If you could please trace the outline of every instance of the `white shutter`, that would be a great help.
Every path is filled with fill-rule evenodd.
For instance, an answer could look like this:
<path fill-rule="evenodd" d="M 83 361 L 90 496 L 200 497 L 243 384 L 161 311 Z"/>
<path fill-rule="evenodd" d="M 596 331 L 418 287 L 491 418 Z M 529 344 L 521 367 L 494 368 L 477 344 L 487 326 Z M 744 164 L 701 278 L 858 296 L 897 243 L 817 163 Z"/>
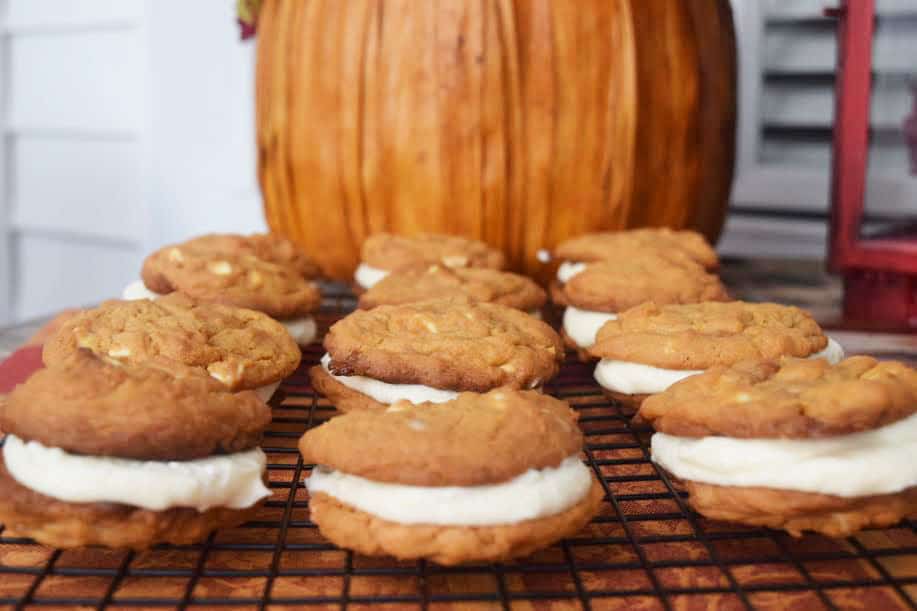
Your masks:
<path fill-rule="evenodd" d="M 824 256 L 829 192 L 837 46 L 835 20 L 821 14 L 831 3 L 824 0 L 734 0 L 740 51 L 740 119 L 739 158 L 731 214 L 720 250 L 727 254 L 761 254 L 779 256 Z M 868 220 L 879 221 L 917 215 L 917 182 L 909 174 L 908 157 L 902 133 L 903 122 L 913 105 L 911 84 L 917 75 L 917 0 L 876 0 L 877 18 L 871 122 L 870 169 L 866 207 Z"/>

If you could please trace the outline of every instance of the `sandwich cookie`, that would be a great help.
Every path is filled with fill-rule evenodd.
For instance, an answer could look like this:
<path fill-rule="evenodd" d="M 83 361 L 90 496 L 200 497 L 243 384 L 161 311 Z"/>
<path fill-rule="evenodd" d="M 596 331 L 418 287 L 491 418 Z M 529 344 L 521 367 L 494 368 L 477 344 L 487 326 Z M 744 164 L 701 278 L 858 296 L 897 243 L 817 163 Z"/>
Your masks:
<path fill-rule="evenodd" d="M 381 305 L 397 305 L 439 298 L 468 297 L 474 301 L 496 303 L 528 312 L 539 317 L 546 298 L 545 291 L 529 278 L 517 274 L 484 268 L 451 268 L 438 264 L 425 269 L 417 269 L 392 272 L 365 292 L 359 298 L 359 308 L 368 309 Z"/>
<path fill-rule="evenodd" d="M 651 439 L 652 459 L 681 481 L 689 493 L 688 503 L 708 518 L 783 529 L 796 536 L 807 530 L 841 538 L 867 526 L 885 527 L 917 512 L 917 372 L 900 362 L 882 362 L 860 355 L 833 365 L 826 360 L 783 359 L 740 363 L 732 367 L 719 366 L 678 383 L 662 393 L 646 399 L 638 413 L 658 431 Z"/>
<path fill-rule="evenodd" d="M 636 251 L 652 250 L 675 260 L 689 260 L 698 264 L 708 270 L 716 270 L 720 264 L 713 248 L 700 233 L 689 230 L 677 230 L 663 228 L 644 228 L 622 231 L 585 234 L 562 242 L 554 250 L 554 257 L 562 261 L 557 275 L 560 282 L 566 282 L 580 264 L 606 260 L 618 260 L 628 258 Z"/>
<path fill-rule="evenodd" d="M 42 359 L 50 367 L 81 348 L 86 348 L 99 355 L 130 365 L 142 364 L 153 359 L 178 374 L 189 368 L 202 370 L 232 390 L 254 390 L 267 402 L 281 382 L 297 368 L 301 357 L 299 348 L 281 324 L 260 312 L 229 306 L 207 303 L 197 303 L 186 296 L 175 293 L 156 300 L 109 301 L 96 308 L 82 312 L 66 322 L 44 346 Z"/>
<path fill-rule="evenodd" d="M 636 407 L 649 395 L 662 392 L 676 382 L 717 366 L 729 366 L 745 360 L 775 359 L 785 356 L 804 358 L 823 358 L 834 364 L 845 357 L 841 346 L 826 336 L 811 315 L 800 308 L 769 303 L 710 302 L 698 304 L 661 306 L 650 303 L 628 310 L 602 327 L 589 354 L 601 359 L 594 372 L 595 378 L 610 397 Z"/>
<path fill-rule="evenodd" d="M 579 531 L 597 513 L 604 494 L 600 483 L 578 457 L 583 442 L 576 415 L 564 402 L 536 392 L 501 389 L 484 394 L 464 393 L 444 404 L 396 404 L 384 410 L 350 412 L 307 432 L 298 445 L 306 463 L 316 464 L 307 480 L 311 518 L 322 534 L 338 546 L 368 555 L 390 555 L 402 559 L 429 559 L 444 565 L 499 561 L 528 554 Z"/>
<path fill-rule="evenodd" d="M 323 341 L 327 352 L 320 364 L 310 370 L 311 384 L 341 411 L 368 408 L 378 409 L 402 400 L 414 403 L 450 401 L 463 391 L 484 392 L 499 387 L 522 389 L 539 388 L 556 374 L 563 356 L 562 340 L 547 324 L 521 311 L 498 304 L 476 302 L 462 297 L 356 311 L 334 324 Z"/>
<path fill-rule="evenodd" d="M 435 264 L 456 268 L 466 267 L 496 269 L 503 269 L 505 265 L 505 257 L 501 252 L 480 241 L 455 236 L 425 233 L 409 236 L 403 236 L 384 233 L 380 233 L 369 237 L 362 245 L 361 254 L 361 261 L 355 273 L 355 285 L 358 290 L 368 289 L 392 271 L 410 269 L 425 269 Z"/>
<path fill-rule="evenodd" d="M 257 446 L 271 418 L 270 409 L 252 392 L 233 393 L 204 373 L 189 369 L 178 375 L 155 360 L 136 366 L 126 366 L 79 349 L 14 389 L 0 412 L 0 426 L 6 433 L 0 468 L 0 520 L 10 532 L 56 547 L 95 545 L 141 549 L 160 543 L 187 544 L 201 541 L 214 529 L 234 526 L 251 519 L 261 501 L 271 494 L 265 485 L 266 456 Z"/>
<path fill-rule="evenodd" d="M 174 292 L 181 292 L 199 301 L 249 308 L 262 312 L 280 321 L 300 345 L 309 345 L 316 337 L 316 323 L 311 314 L 320 304 L 321 297 L 318 287 L 306 279 L 318 275 L 318 268 L 288 240 L 269 234 L 246 236 L 226 234 L 213 234 L 196 238 L 181 244 L 164 247 L 146 258 L 142 270 L 142 282 L 129 285 L 122 296 L 126 299 L 153 298 Z"/>
<path fill-rule="evenodd" d="M 589 360 L 588 350 L 595 342 L 597 332 L 605 323 L 616 318 L 619 312 L 650 301 L 660 304 L 677 304 L 728 300 L 728 294 L 718 277 L 705 271 L 700 265 L 688 259 L 676 260 L 651 250 L 635 250 L 620 259 L 579 264 L 577 271 L 552 285 L 552 297 L 555 302 L 566 306 L 563 317 L 563 331 L 566 343 L 577 351 L 582 360 Z"/>

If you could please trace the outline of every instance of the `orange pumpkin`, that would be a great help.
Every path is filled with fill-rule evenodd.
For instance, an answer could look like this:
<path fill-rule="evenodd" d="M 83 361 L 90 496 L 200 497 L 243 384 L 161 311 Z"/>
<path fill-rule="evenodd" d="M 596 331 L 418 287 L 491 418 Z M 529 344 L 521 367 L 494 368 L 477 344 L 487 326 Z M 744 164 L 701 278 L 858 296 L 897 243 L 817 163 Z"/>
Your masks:
<path fill-rule="evenodd" d="M 349 278 L 358 262 L 360 244 L 371 233 L 432 231 L 477 237 L 504 250 L 514 268 L 535 274 L 542 269 L 535 252 L 570 236 L 589 231 L 647 225 L 696 228 L 715 240 L 722 226 L 733 172 L 736 90 L 735 42 L 729 0 L 265 0 L 258 21 L 257 98 L 258 171 L 269 226 L 304 245 L 334 277 Z"/>

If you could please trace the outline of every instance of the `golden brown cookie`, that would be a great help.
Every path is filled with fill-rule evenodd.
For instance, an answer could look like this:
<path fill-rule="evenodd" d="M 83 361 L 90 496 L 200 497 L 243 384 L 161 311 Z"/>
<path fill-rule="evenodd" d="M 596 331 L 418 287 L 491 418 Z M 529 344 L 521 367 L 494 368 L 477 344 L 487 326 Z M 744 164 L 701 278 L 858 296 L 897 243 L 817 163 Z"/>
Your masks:
<path fill-rule="evenodd" d="M 261 233 L 248 235 L 232 234 L 207 234 L 193 238 L 181 243 L 166 246 L 153 253 L 150 258 L 176 258 L 184 253 L 214 259 L 226 255 L 253 255 L 267 262 L 294 269 L 305 278 L 309 279 L 321 276 L 321 271 L 317 264 L 293 242 L 275 233 Z M 171 251 L 174 249 L 179 250 L 178 254 Z"/>
<path fill-rule="evenodd" d="M 450 267 L 470 267 L 500 269 L 505 268 L 505 257 L 501 252 L 479 241 L 457 236 L 424 233 L 408 236 L 380 233 L 369 237 L 362 245 L 361 256 L 363 262 L 375 268 L 385 270 L 397 270 L 417 268 L 424 269 L 434 264 L 441 264 Z"/>
<path fill-rule="evenodd" d="M 82 348 L 66 356 L 52 367 L 38 371 L 13 391 L 0 412 L 0 429 L 18 437 L 79 454 L 149 460 L 188 460 L 206 457 L 215 453 L 232 453 L 252 448 L 260 442 L 264 430 L 271 420 L 271 409 L 251 391 L 234 393 L 199 369 L 187 369 L 178 376 L 158 367 L 155 359 L 128 367 L 101 358 Z"/>
<path fill-rule="evenodd" d="M 415 269 L 392 272 L 361 295 L 359 299 L 359 308 L 367 309 L 382 305 L 396 305 L 439 298 L 446 298 L 466 296 L 476 301 L 500 304 L 525 311 L 539 310 L 547 299 L 544 290 L 529 278 L 512 273 L 482 268 L 451 268 L 441 265 L 435 265 L 425 269 Z"/>
<path fill-rule="evenodd" d="M 716 269 L 719 264 L 716 252 L 701 234 L 690 230 L 673 230 L 669 228 L 641 228 L 623 231 L 585 234 L 560 243 L 554 250 L 556 258 L 570 261 L 587 262 L 606 260 L 621 260 L 629 258 L 638 250 L 655 250 L 661 254 L 677 260 L 689 259 L 709 270 Z"/>
<path fill-rule="evenodd" d="M 84 311 L 66 322 L 52 339 L 45 344 L 43 351 L 44 362 L 49 366 L 59 362 L 79 348 L 87 348 L 98 354 L 126 364 L 138 364 L 155 358 L 160 366 L 178 373 L 189 367 L 202 369 L 234 390 L 253 389 L 280 381 L 295 370 L 301 358 L 299 348 L 282 325 L 260 312 L 223 305 L 198 303 L 180 294 L 174 294 L 155 300 L 109 301 L 96 308 Z"/>
<path fill-rule="evenodd" d="M 144 262 L 141 275 L 145 286 L 154 293 L 163 294 L 181 292 L 199 301 L 254 309 L 281 320 L 307 315 L 319 306 L 321 298 L 319 287 L 303 278 L 301 271 L 293 267 L 264 260 L 253 254 L 243 252 L 239 254 L 203 252 L 181 247 L 167 247 L 149 256 Z"/>
<path fill-rule="evenodd" d="M 443 565 L 453 565 L 470 562 L 496 562 L 524 556 L 577 533 L 597 514 L 604 495 L 601 484 L 595 479 L 587 496 L 578 503 L 558 514 L 513 524 L 490 526 L 407 525 L 382 519 L 343 503 L 322 492 L 310 498 L 310 517 L 324 536 L 339 546 L 370 556 L 390 555 L 402 559 L 426 558 Z"/>
<path fill-rule="evenodd" d="M 582 446 L 582 434 L 577 425 L 577 415 L 564 401 L 533 391 L 516 391 L 499 389 L 485 394 L 465 393 L 446 403 L 413 405 L 405 402 L 392 405 L 385 410 L 358 410 L 333 419 L 307 432 L 300 441 L 299 448 L 306 462 L 325 466 L 376 481 L 422 486 L 472 486 L 504 482 L 528 470 L 556 466 L 566 458 L 579 452 Z"/>
<path fill-rule="evenodd" d="M 640 416 L 658 431 L 678 436 L 693 437 L 720 435 L 737 438 L 811 438 L 849 434 L 877 428 L 917 413 L 917 371 L 899 362 L 880 362 L 871 357 L 857 355 L 832 366 L 824 359 L 805 360 L 791 359 L 742 362 L 731 367 L 715 367 L 702 374 L 690 377 L 647 399 L 640 409 Z"/>
<path fill-rule="evenodd" d="M 440 389 L 482 392 L 496 387 L 529 388 L 539 386 L 556 374 L 563 356 L 561 340 L 547 324 L 521 311 L 497 304 L 473 302 L 465 297 L 422 302 L 356 311 L 333 325 L 324 339 L 324 345 L 331 357 L 330 371 L 336 375 L 360 375 L 395 384 L 420 384 Z"/>
<path fill-rule="evenodd" d="M 156 511 L 115 503 L 70 503 L 46 496 L 21 485 L 10 474 L 0 460 L 0 521 L 4 526 L 6 535 L 31 537 L 40 543 L 53 547 L 66 548 L 99 545 L 116 548 L 146 549 L 161 542 L 179 545 L 198 543 L 203 540 L 214 530 L 236 526 L 253 518 L 262 502 L 246 509 L 212 508 L 200 513 L 194 508 L 173 508 L 162 511 Z"/>
<path fill-rule="evenodd" d="M 617 313 L 646 302 L 654 302 L 658 304 L 678 304 L 728 300 L 728 294 L 718 277 L 705 271 L 702 267 L 689 260 L 676 261 L 652 251 L 639 251 L 621 259 L 593 262 L 563 284 L 555 282 L 552 286 L 552 299 L 557 303 L 587 310 Z"/>
<path fill-rule="evenodd" d="M 660 305 L 648 303 L 620 313 L 617 319 L 608 322 L 599 330 L 596 343 L 588 350 L 594 357 L 645 364 L 666 369 L 701 370 L 720 365 L 731 365 L 740 361 L 776 358 L 784 356 L 806 357 L 825 349 L 828 341 L 821 328 L 809 314 L 800 308 L 770 303 L 712 302 L 682 305 Z"/>
<path fill-rule="evenodd" d="M 526 519 L 469 525 L 455 523 L 399 522 L 351 504 L 335 495 L 347 496 L 346 486 L 330 490 L 317 484 L 315 470 L 309 480 L 311 518 L 327 538 L 337 545 L 369 555 L 392 555 L 402 559 L 427 558 L 443 564 L 502 560 L 531 553 L 579 530 L 597 513 L 605 492 L 593 473 L 576 458 L 582 447 L 582 434 L 576 424 L 577 414 L 564 402 L 537 392 L 500 389 L 483 394 L 463 393 L 447 403 L 413 405 L 403 401 L 380 411 L 356 410 L 309 430 L 298 443 L 306 463 L 319 464 L 326 478 L 356 478 L 373 486 L 399 485 L 433 494 L 444 487 L 450 488 L 450 508 L 465 495 L 523 480 L 536 487 L 535 479 L 515 479 L 523 474 L 542 477 L 564 464 L 577 482 L 576 492 L 554 510 Z M 550 496 L 569 494 L 569 480 L 553 480 Z M 503 496 L 498 513 L 511 506 L 517 495 Z"/>
<path fill-rule="evenodd" d="M 689 493 L 688 502 L 699 513 L 709 518 L 785 530 L 794 536 L 801 536 L 804 531 L 812 531 L 833 537 L 846 537 L 864 528 L 892 526 L 907 517 L 917 515 L 917 487 L 912 487 L 898 493 L 848 498 L 822 494 L 757 487 L 720 486 L 690 481 L 683 484 Z"/>

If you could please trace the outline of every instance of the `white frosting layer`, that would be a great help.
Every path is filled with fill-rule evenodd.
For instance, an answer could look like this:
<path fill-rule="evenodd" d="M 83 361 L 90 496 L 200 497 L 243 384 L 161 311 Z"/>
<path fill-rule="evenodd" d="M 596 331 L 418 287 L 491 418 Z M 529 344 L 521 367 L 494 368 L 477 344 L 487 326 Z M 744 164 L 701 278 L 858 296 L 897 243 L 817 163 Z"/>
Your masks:
<path fill-rule="evenodd" d="M 142 280 L 136 280 L 125 287 L 122 292 L 121 299 L 126 300 L 155 299 L 163 295 L 151 291 L 147 288 Z"/>
<path fill-rule="evenodd" d="M 373 267 L 361 262 L 358 266 L 355 272 L 355 282 L 364 289 L 368 289 L 381 280 L 390 273 L 389 270 L 385 270 Z"/>
<path fill-rule="evenodd" d="M 175 507 L 192 507 L 201 512 L 213 507 L 246 508 L 271 494 L 261 479 L 266 467 L 266 456 L 260 448 L 228 455 L 221 455 L 189 461 L 148 461 L 69 454 L 59 448 L 47 447 L 35 441 L 25 442 L 9 434 L 3 447 L 3 458 L 10 475 L 22 485 L 47 496 L 64 501 L 78 503 L 105 502 L 120 503 L 157 511 Z"/>
<path fill-rule="evenodd" d="M 393 384 L 362 376 L 336 376 L 327 369 L 331 359 L 330 355 L 326 353 L 321 360 L 321 365 L 335 380 L 352 389 L 362 393 L 383 404 L 391 404 L 403 399 L 415 404 L 424 402 L 441 403 L 454 399 L 458 396 L 458 392 L 440 389 L 418 384 Z"/>
<path fill-rule="evenodd" d="M 607 321 L 617 319 L 617 314 L 585 310 L 570 306 L 565 309 L 563 316 L 563 330 L 580 348 L 588 348 L 595 344 L 598 331 Z"/>
<path fill-rule="evenodd" d="M 681 479 L 727 486 L 754 486 L 852 497 L 896 493 L 917 484 L 917 414 L 875 430 L 831 438 L 799 440 L 775 439 L 739 439 L 724 437 L 683 438 L 658 433 L 651 440 L 653 460 Z"/>
<path fill-rule="evenodd" d="M 278 382 L 257 388 L 254 389 L 254 391 L 261 400 L 266 403 L 269 401 L 276 391 L 280 384 L 280 380 Z"/>
<path fill-rule="evenodd" d="M 562 283 L 566 283 L 574 276 L 580 273 L 586 268 L 587 264 L 582 262 L 564 261 L 559 266 L 557 272 L 557 279 Z"/>
<path fill-rule="evenodd" d="M 317 326 L 315 320 L 310 315 L 305 317 L 287 320 L 278 321 L 284 326 L 299 346 L 306 346 L 313 342 L 317 333 Z"/>
<path fill-rule="evenodd" d="M 663 392 L 670 386 L 683 379 L 703 372 L 703 370 L 677 370 L 661 368 L 638 363 L 606 359 L 602 359 L 595 368 L 594 377 L 601 386 L 612 391 L 627 394 L 650 394 Z M 828 338 L 828 345 L 821 351 L 807 357 L 811 359 L 820 358 L 825 358 L 834 365 L 845 357 L 844 349 L 833 338 Z"/>
<path fill-rule="evenodd" d="M 320 467 L 316 467 L 305 481 L 310 493 L 323 492 L 342 502 L 383 519 L 405 524 L 466 525 L 490 525 L 511 524 L 556 514 L 570 508 L 584 498 L 592 485 L 592 477 L 589 470 L 576 456 L 566 458 L 557 468 L 532 469 L 502 484 L 461 487 L 456 486 L 426 487 L 376 482 L 360 477 Z"/>
<path fill-rule="evenodd" d="M 627 394 L 649 394 L 662 392 L 670 386 L 683 379 L 703 372 L 703 370 L 674 370 L 655 367 L 638 363 L 606 359 L 601 359 L 597 365 L 593 376 L 601 386 L 611 391 Z"/>

